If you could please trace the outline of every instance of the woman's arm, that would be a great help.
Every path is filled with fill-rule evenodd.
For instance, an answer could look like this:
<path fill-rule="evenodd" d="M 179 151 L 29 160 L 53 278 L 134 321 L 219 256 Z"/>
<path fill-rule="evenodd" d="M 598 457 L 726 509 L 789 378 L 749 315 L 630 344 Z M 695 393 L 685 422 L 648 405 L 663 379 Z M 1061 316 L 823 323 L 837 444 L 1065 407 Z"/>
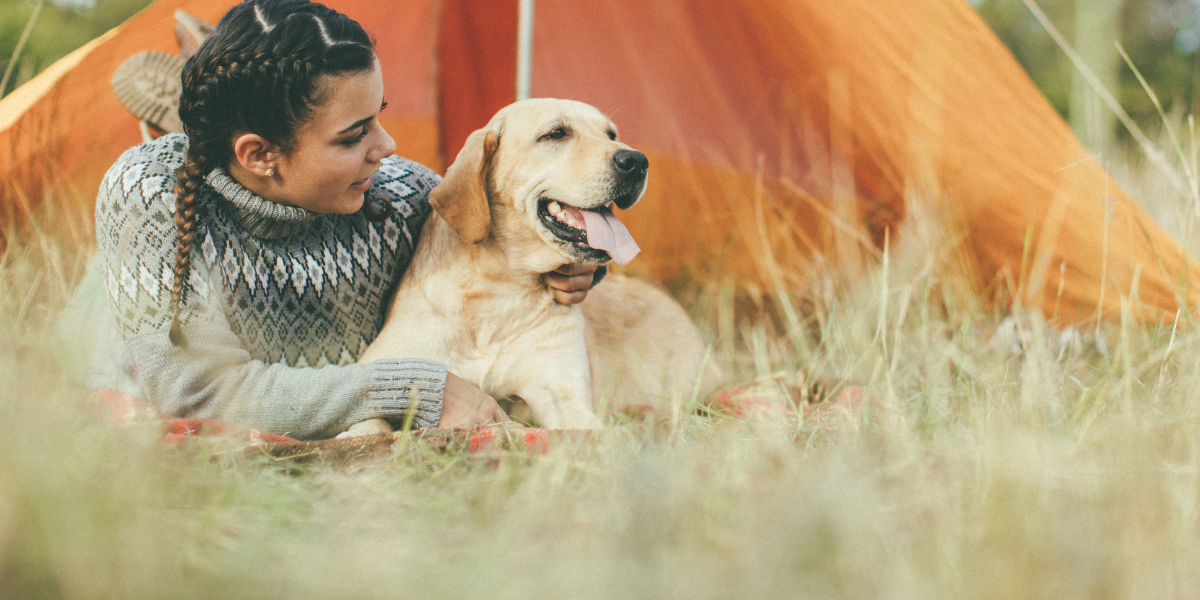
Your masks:
<path fill-rule="evenodd" d="M 399 427 L 410 419 L 413 427 L 436 427 L 440 421 L 442 399 L 448 372 L 443 364 L 421 359 L 380 360 L 366 365 L 327 366 L 320 368 L 294 368 L 279 364 L 268 365 L 251 357 L 228 327 L 219 322 L 193 322 L 184 327 L 189 340 L 186 348 L 172 345 L 165 330 L 126 337 L 134 377 L 150 401 L 164 414 L 187 417 L 221 419 L 301 439 L 330 438 L 357 422 L 380 417 Z"/>

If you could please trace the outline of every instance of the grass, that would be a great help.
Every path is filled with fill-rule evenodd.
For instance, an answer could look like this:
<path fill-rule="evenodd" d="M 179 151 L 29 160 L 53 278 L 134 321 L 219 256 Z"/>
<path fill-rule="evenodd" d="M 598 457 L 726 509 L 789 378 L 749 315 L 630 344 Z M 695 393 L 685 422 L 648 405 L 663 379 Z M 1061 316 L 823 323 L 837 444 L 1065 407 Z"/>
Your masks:
<path fill-rule="evenodd" d="M 53 192 L 25 231 L 9 233 L 0 268 L 0 597 L 7 598 L 1046 598 L 1191 598 L 1200 588 L 1200 331 L 1145 326 L 1129 319 L 1099 328 L 1061 330 L 1026 311 L 1000 312 L 971 291 L 943 228 L 916 213 L 901 236 L 907 243 L 871 262 L 856 282 L 840 281 L 833 266 L 810 262 L 806 286 L 791 277 L 800 267 L 780 259 L 775 279 L 789 290 L 754 303 L 723 279 L 678 283 L 676 293 L 715 338 L 715 356 L 732 381 L 751 381 L 767 396 L 803 375 L 855 378 L 879 398 L 863 412 L 825 422 L 690 415 L 660 426 L 614 424 L 594 440 L 558 442 L 546 454 L 437 452 L 424 445 L 398 446 L 388 458 L 344 468 L 273 462 L 265 458 L 217 459 L 204 447 L 164 452 L 152 425 L 115 430 L 98 421 L 80 402 L 78 331 L 59 328 L 59 317 L 92 251 L 87 205 Z M 1163 214 L 1191 209 L 1191 199 L 1165 192 Z"/>

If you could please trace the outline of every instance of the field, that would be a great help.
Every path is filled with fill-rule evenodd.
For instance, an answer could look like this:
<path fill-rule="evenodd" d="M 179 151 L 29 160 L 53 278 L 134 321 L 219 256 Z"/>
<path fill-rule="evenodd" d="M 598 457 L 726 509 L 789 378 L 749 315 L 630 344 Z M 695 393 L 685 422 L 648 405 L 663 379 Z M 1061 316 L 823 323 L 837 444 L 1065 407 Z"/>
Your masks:
<path fill-rule="evenodd" d="M 11 233 L 0 273 L 0 598 L 465 598 L 772 598 L 1174 598 L 1200 595 L 1200 352 L 1200 336 L 1188 318 L 1154 327 L 1132 321 L 1067 330 L 1020 308 L 1001 312 L 969 289 L 940 224 L 917 217 L 899 245 L 852 284 L 839 284 L 836 270 L 816 264 L 819 286 L 779 291 L 758 305 L 706 282 L 676 282 L 675 291 L 713 338 L 714 355 L 732 381 L 755 387 L 753 394 L 786 402 L 782 389 L 800 376 L 848 378 L 864 384 L 875 398 L 860 411 L 805 421 L 779 413 L 753 418 L 688 414 L 661 424 L 612 421 L 595 439 L 557 442 L 544 454 L 515 450 L 473 454 L 457 448 L 441 454 L 426 444 L 399 445 L 385 458 L 345 467 L 277 462 L 264 457 L 217 457 L 203 447 L 166 452 L 152 423 L 121 430 L 106 425 L 80 402 L 79 368 L 87 359 L 78 324 L 58 319 L 92 251 L 87 204 L 54 195 L 22 234 Z M 1159 192 L 1156 215 L 1187 214 L 1191 201 Z M 1133 166 L 1125 183 L 1131 190 L 1152 184 L 1154 172 Z"/>
<path fill-rule="evenodd" d="M 780 409 L 741 417 L 695 411 L 694 398 L 681 398 L 677 417 L 641 423 L 615 417 L 592 438 L 556 439 L 546 452 L 438 450 L 429 442 L 398 443 L 387 457 L 345 465 L 280 461 L 254 454 L 224 455 L 203 444 L 164 450 L 158 424 L 111 427 L 84 400 L 81 375 L 90 356 L 87 315 L 62 316 L 94 249 L 89 202 L 53 189 L 23 230 L 7 232 L 0 260 L 0 600 L 11 598 L 656 598 L 1054 598 L 1200 598 L 1200 337 L 1193 314 L 1153 325 L 1135 321 L 1129 298 L 1111 298 L 1125 309 L 1120 321 L 1069 327 L 975 290 L 953 243 L 958 233 L 934 217 L 915 210 L 895 246 L 864 263 L 857 278 L 822 260 L 779 257 L 776 289 L 754 295 L 721 277 L 687 276 L 669 285 L 712 341 L 713 357 L 744 398 L 767 399 Z M 1192 255 L 1200 256 L 1195 226 L 1200 204 L 1164 185 L 1158 167 L 1135 155 L 1102 158 L 1122 184 Z M 787 409 L 796 384 L 821 376 L 864 385 L 868 400 L 858 411 L 829 409 L 806 419 Z M 1181 153 L 1164 137 L 1163 153 L 1193 162 L 1179 172 L 1197 188 L 1195 136 L 1180 133 Z M 1163 119 L 1184 133 L 1188 125 L 1176 109 Z"/>

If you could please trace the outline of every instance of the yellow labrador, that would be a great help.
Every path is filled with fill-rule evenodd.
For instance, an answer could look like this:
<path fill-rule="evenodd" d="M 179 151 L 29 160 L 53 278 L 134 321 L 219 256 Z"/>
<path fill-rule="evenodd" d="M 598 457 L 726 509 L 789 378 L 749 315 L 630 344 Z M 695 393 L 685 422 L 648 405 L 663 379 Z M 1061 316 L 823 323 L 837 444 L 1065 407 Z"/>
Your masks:
<path fill-rule="evenodd" d="M 421 357 L 445 362 L 451 371 L 495 397 L 520 396 L 530 407 L 540 426 L 555 429 L 599 428 L 594 403 L 648 403 L 662 406 L 673 398 L 688 400 L 696 390 L 705 395 L 720 382 L 716 368 L 706 362 L 703 338 L 679 305 L 650 284 L 618 276 L 607 277 L 580 306 L 559 305 L 548 292 L 541 275 L 569 262 L 604 264 L 613 259 L 626 263 L 638 249 L 612 211 L 613 205 L 626 210 L 641 198 L 647 184 L 647 157 L 618 140 L 615 125 L 591 105 L 565 100 L 535 99 L 518 102 L 500 111 L 485 127 L 472 134 L 430 199 L 435 211 L 424 225 L 413 260 L 398 287 L 383 330 L 360 358 L 360 363 L 388 357 Z M 387 430 L 387 423 L 373 419 L 350 428 L 353 435 Z"/>

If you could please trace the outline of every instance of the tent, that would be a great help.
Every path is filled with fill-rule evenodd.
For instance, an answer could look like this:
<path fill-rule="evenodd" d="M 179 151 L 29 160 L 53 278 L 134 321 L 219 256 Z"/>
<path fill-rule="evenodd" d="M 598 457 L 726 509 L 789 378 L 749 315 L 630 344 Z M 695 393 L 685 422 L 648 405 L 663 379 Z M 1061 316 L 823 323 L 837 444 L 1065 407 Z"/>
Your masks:
<path fill-rule="evenodd" d="M 899 226 L 918 208 L 931 208 L 963 235 L 961 246 L 981 288 L 1004 281 L 1025 302 L 1069 321 L 1115 315 L 1135 285 L 1146 318 L 1172 318 L 1187 301 L 1200 273 L 1181 248 L 1128 199 L 1082 146 L 975 11 L 964 0 L 908 0 L 904 2 L 795 0 L 538 0 L 534 15 L 532 95 L 570 98 L 592 103 L 615 119 L 623 139 L 651 157 L 651 185 L 642 203 L 621 216 L 644 250 L 635 263 L 664 281 L 685 272 L 724 273 L 759 287 L 780 284 L 775 263 L 796 257 L 873 251 L 898 241 Z M 517 0 L 329 0 L 329 5 L 361 21 L 377 37 L 389 104 L 380 119 L 399 144 L 398 152 L 441 171 L 472 131 L 515 97 Z M 214 22 L 232 3 L 219 0 L 159 0 L 121 26 L 68 56 L 0 102 L 0 178 L 4 184 L 0 218 L 17 219 L 49 183 L 67 185 L 88 203 L 104 170 L 122 150 L 139 141 L 138 125 L 109 92 L 110 75 L 125 58 L 141 50 L 176 51 L 170 27 L 176 8 Z"/>

